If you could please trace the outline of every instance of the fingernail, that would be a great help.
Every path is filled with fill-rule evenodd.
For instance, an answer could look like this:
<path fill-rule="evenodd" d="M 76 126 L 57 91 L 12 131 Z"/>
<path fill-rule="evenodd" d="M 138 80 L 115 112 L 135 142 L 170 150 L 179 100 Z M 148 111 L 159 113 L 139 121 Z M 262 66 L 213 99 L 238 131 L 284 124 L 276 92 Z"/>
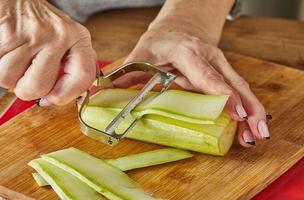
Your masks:
<path fill-rule="evenodd" d="M 246 143 L 254 146 L 255 144 L 254 138 L 253 137 L 250 131 L 249 130 L 245 130 L 243 133 L 243 138 Z"/>
<path fill-rule="evenodd" d="M 41 98 L 37 99 L 36 100 L 36 105 L 40 106 L 40 102 Z"/>
<path fill-rule="evenodd" d="M 45 107 L 53 105 L 51 103 L 45 99 L 41 98 L 41 99 L 36 100 L 36 104 L 41 107 Z"/>
<path fill-rule="evenodd" d="M 101 70 L 99 65 L 97 61 L 96 64 L 96 77 L 98 78 L 101 74 Z"/>
<path fill-rule="evenodd" d="M 238 104 L 235 106 L 236 113 L 237 112 L 240 117 L 246 120 L 248 120 L 248 116 L 245 110 L 242 105 Z"/>
<path fill-rule="evenodd" d="M 272 115 L 270 114 L 266 114 L 266 118 L 267 120 L 271 120 L 272 119 Z"/>
<path fill-rule="evenodd" d="M 260 120 L 258 123 L 258 130 L 261 136 L 265 139 L 270 139 L 270 135 L 269 132 L 268 127 L 265 122 L 264 120 Z"/>

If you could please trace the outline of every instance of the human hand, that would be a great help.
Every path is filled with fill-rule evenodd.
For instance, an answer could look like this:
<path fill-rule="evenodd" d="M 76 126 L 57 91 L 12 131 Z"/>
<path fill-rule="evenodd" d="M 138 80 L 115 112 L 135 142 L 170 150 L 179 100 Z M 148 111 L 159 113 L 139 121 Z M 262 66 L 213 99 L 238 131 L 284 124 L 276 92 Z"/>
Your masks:
<path fill-rule="evenodd" d="M 40 103 L 41 106 L 57 105 L 63 105 L 76 98 L 90 86 L 96 77 L 96 54 L 92 47 L 91 42 L 90 34 L 86 28 L 70 19 L 69 17 L 54 7 L 44 0 L 0 0 L 0 87 L 10 89 L 14 89 L 15 94 L 20 98 L 24 100 L 32 100 L 41 98 Z M 60 69 L 65 73 L 58 79 Z"/>
<path fill-rule="evenodd" d="M 239 122 L 237 137 L 241 145 L 245 147 L 250 147 L 255 145 L 255 139 L 269 139 L 269 133 L 266 121 L 266 115 L 264 107 L 250 89 L 248 84 L 233 68 L 226 59 L 222 51 L 213 44 L 193 36 L 187 32 L 179 31 L 175 31 L 171 29 L 153 28 L 144 33 L 136 46 L 127 58 L 125 62 L 136 61 L 144 61 L 152 63 L 164 69 L 172 72 L 177 75 L 176 83 L 180 86 L 187 90 L 216 95 L 228 95 L 230 96 L 226 106 L 227 111 L 231 117 Z M 141 78 L 143 74 L 133 74 L 132 80 Z M 125 79 L 123 82 L 128 83 Z"/>

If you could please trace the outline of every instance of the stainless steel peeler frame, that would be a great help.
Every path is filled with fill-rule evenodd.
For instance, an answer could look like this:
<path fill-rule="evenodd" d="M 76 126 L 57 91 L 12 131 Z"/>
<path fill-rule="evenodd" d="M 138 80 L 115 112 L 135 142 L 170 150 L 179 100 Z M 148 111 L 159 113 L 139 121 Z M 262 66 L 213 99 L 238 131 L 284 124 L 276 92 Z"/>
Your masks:
<path fill-rule="evenodd" d="M 79 106 L 78 119 L 80 124 L 80 128 L 82 132 L 86 135 L 106 144 L 112 145 L 116 144 L 133 128 L 140 117 L 136 118 L 124 132 L 120 134 L 116 133 L 116 129 L 119 125 L 144 98 L 157 84 L 161 84 L 163 87 L 159 94 L 167 90 L 173 82 L 175 80 L 176 76 L 168 72 L 162 70 L 151 64 L 144 62 L 133 62 L 125 64 L 115 67 L 109 68 L 105 68 L 101 70 L 101 76 L 97 78 L 97 83 L 99 86 L 103 86 L 110 81 L 113 81 L 123 75 L 129 72 L 136 71 L 142 71 L 150 73 L 153 76 L 139 92 L 123 109 L 112 121 L 104 130 L 99 130 L 95 128 L 84 122 L 82 116 L 86 109 L 89 103 L 90 99 L 90 92 L 88 91 L 86 92 L 85 97 L 83 101 Z M 159 95 L 155 95 L 154 98 L 157 96 Z"/>

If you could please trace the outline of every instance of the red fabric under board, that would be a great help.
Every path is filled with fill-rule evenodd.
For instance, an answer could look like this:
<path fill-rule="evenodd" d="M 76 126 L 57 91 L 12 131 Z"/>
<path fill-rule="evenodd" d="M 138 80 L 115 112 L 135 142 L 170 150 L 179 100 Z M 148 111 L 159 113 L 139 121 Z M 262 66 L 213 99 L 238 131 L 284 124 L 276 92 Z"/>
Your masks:
<path fill-rule="evenodd" d="M 304 158 L 301 159 L 301 160 L 297 162 L 294 166 L 282 175 L 277 179 L 269 186 L 266 188 L 252 199 L 253 200 L 304 200 Z"/>
<path fill-rule="evenodd" d="M 29 108 L 35 104 L 35 101 L 30 101 L 30 102 L 19 100 L 21 99 L 16 99 L 8 109 L 2 116 L 0 119 L 0 126 L 10 119 L 24 111 Z"/>
<path fill-rule="evenodd" d="M 285 173 L 276 180 L 270 185 L 252 199 L 253 200 L 304 200 L 304 157 L 301 160 Z M 17 98 L 12 105 L 7 111 L 0 119 L 0 125 L 27 109 L 35 104 L 35 101 L 27 102 L 23 101 Z M 101 68 L 106 65 L 110 63 L 106 61 L 100 61 L 99 64 Z"/>

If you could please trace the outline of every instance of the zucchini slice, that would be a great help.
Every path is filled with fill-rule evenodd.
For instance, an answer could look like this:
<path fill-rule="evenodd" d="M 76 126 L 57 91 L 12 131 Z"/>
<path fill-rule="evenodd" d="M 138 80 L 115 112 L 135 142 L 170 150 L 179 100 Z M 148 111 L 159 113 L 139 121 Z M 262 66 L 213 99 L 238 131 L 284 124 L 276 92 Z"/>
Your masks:
<path fill-rule="evenodd" d="M 79 150 L 74 148 L 69 148 L 62 150 L 58 151 L 48 154 L 41 156 L 43 159 L 73 175 L 98 192 L 109 199 L 142 200 L 149 200 L 156 199 L 138 187 L 136 183 L 120 170 L 104 161 Z"/>
<path fill-rule="evenodd" d="M 137 106 L 133 112 L 134 115 L 138 116 L 142 116 L 147 114 L 151 114 L 163 116 L 183 121 L 192 123 L 207 124 L 213 124 L 218 117 L 221 113 L 228 99 L 227 95 L 218 96 L 210 95 L 205 95 L 183 91 L 177 90 L 169 90 L 164 92 L 160 95 L 155 98 L 152 98 L 158 93 L 154 92 L 150 92 L 146 97 L 142 103 Z M 127 89 L 105 89 L 98 93 L 93 96 L 90 101 L 89 105 L 93 106 L 122 109 L 130 100 L 138 94 L 139 90 Z"/>
<path fill-rule="evenodd" d="M 122 157 L 115 159 L 106 160 L 106 162 L 118 168 L 123 171 L 126 171 L 156 165 L 180 160 L 192 157 L 193 155 L 190 153 L 186 151 L 178 149 L 172 148 L 165 148 L 163 149 L 155 150 L 142 153 L 135 154 Z"/>
<path fill-rule="evenodd" d="M 108 163 L 118 168 L 123 171 L 131 170 L 139 168 L 147 167 L 161 164 L 180 160 L 188 158 L 193 157 L 193 156 L 190 152 L 178 149 L 172 148 L 163 148 L 165 149 L 161 149 L 130 155 L 126 156 L 117 158 L 118 159 L 114 159 L 104 160 Z M 49 185 L 47 181 L 38 173 L 32 173 L 33 176 L 37 184 L 42 187 L 44 186 L 48 186 Z"/>

